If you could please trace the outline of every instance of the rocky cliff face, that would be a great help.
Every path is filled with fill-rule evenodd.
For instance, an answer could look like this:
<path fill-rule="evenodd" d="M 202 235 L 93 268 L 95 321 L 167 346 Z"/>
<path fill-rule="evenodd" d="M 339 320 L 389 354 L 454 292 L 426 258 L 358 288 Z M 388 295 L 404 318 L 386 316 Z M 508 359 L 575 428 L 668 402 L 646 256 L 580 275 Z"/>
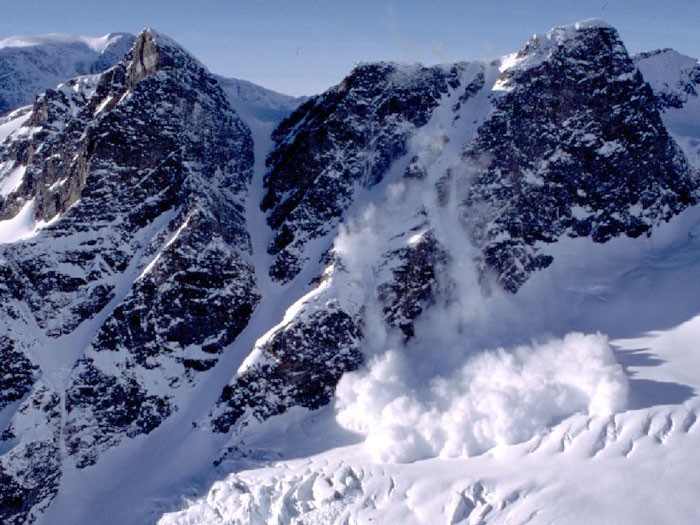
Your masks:
<path fill-rule="evenodd" d="M 258 342 L 252 361 L 224 391 L 212 415 L 214 430 L 228 432 L 236 422 L 253 416 L 263 419 L 296 405 L 315 408 L 320 400 L 327 400 L 343 370 L 353 370 L 364 360 L 359 348 L 373 344 L 362 340 L 365 323 L 375 324 L 378 315 L 387 334 L 398 333 L 407 341 L 415 335 L 415 320 L 433 305 L 455 301 L 458 264 L 473 265 L 486 294 L 493 285 L 514 294 L 530 277 L 553 262 L 546 247 L 562 237 L 586 237 L 601 244 L 618 235 L 650 235 L 654 227 L 698 201 L 698 175 L 663 124 L 653 92 L 638 71 L 613 28 L 598 22 L 560 28 L 534 37 L 521 51 L 500 61 L 430 69 L 408 69 L 387 64 L 361 66 L 334 90 L 307 102 L 275 131 L 275 148 L 269 159 L 263 208 L 273 231 L 271 277 L 286 283 L 315 252 L 303 246 L 321 242 L 331 261 L 317 289 L 290 309 L 296 314 Z M 367 258 L 359 269 L 348 271 L 344 262 L 354 254 L 343 253 L 347 235 L 334 238 L 338 221 L 356 221 L 369 209 L 374 216 L 371 229 L 380 232 L 378 240 L 357 235 L 352 248 Z M 363 192 L 384 180 L 390 190 L 359 213 L 347 211 Z M 328 341 L 318 342 L 315 334 L 334 334 L 335 359 L 327 353 Z M 302 375 L 293 363 L 304 362 Z M 307 398 L 308 390 L 325 393 Z M 357 273 L 367 274 L 359 283 Z"/>
<path fill-rule="evenodd" d="M 471 164 L 485 166 L 475 172 L 474 180 L 463 203 L 463 214 L 473 216 L 472 237 L 482 253 L 481 260 L 484 270 L 496 269 L 500 285 L 515 292 L 532 271 L 546 267 L 550 259 L 537 248 L 562 236 L 590 236 L 595 242 L 604 242 L 616 235 L 640 236 L 698 200 L 696 174 L 664 127 L 651 91 L 625 50 L 613 28 L 596 26 L 576 28 L 573 39 L 564 28 L 535 37 L 514 57 L 512 65 L 503 71 L 497 87 L 503 92 L 494 99 L 494 112 L 463 153 Z"/>
<path fill-rule="evenodd" d="M 305 248 L 310 241 L 334 232 L 344 212 L 353 202 L 355 192 L 361 188 L 370 188 L 380 182 L 395 160 L 406 153 L 408 141 L 414 130 L 426 124 L 442 95 L 459 83 L 461 64 L 451 67 L 417 68 L 388 64 L 368 64 L 359 66 L 338 86 L 304 104 L 274 131 L 275 148 L 268 160 L 269 170 L 265 182 L 266 192 L 262 205 L 268 213 L 268 223 L 276 234 L 268 249 L 275 258 L 269 274 L 276 280 L 287 283 L 297 274 L 308 256 L 304 255 Z"/>
<path fill-rule="evenodd" d="M 194 385 L 198 375 L 216 364 L 220 351 L 243 329 L 258 300 L 243 205 L 252 172 L 253 153 L 250 132 L 231 108 L 221 89 L 203 67 L 167 38 L 150 31 L 141 34 L 132 52 L 102 75 L 72 82 L 39 98 L 26 122 L 3 146 L 3 165 L 24 171 L 23 180 L 5 198 L 0 208 L 5 217 L 16 217 L 18 209 L 29 207 L 34 224 L 51 217 L 55 222 L 28 241 L 3 246 L 3 323 L 24 342 L 24 354 L 9 337 L 2 349 L 24 373 L 14 373 L 4 394 L 8 403 L 25 396 L 32 380 L 36 381 L 17 411 L 37 424 L 55 429 L 50 439 L 31 438 L 21 418 L 15 418 L 8 432 L 18 439 L 3 458 L 3 473 L 14 480 L 1 508 L 5 522 L 22 522 L 27 509 L 40 508 L 55 488 L 50 482 L 35 488 L 31 475 L 41 463 L 55 481 L 60 477 L 60 462 L 72 457 L 79 468 L 95 462 L 100 452 L 127 437 L 150 432 L 178 408 L 170 391 Z M 25 470 L 12 468 L 19 457 L 30 464 Z M 24 332 L 35 334 L 36 343 L 28 344 Z M 61 371 L 46 369 L 63 362 Z"/>
<path fill-rule="evenodd" d="M 687 142 L 677 142 L 680 128 L 669 131 L 669 111 L 693 105 L 694 68 L 682 68 L 687 82 L 669 87 L 682 104 L 652 81 L 653 92 L 635 63 L 628 55 L 614 29 L 598 22 L 559 28 L 533 38 L 519 53 L 498 60 L 425 68 L 384 63 L 359 65 L 340 85 L 304 103 L 271 133 L 271 151 L 264 151 L 264 131 L 294 104 L 291 100 L 239 82 L 217 79 L 172 40 L 151 30 L 141 33 L 124 59 L 102 73 L 74 79 L 40 95 L 31 109 L 12 113 L 0 125 L 0 239 L 0 357 L 7 370 L 0 379 L 0 515 L 6 523 L 29 523 L 49 507 L 63 479 L 101 470 L 105 451 L 115 450 L 136 463 L 138 447 L 155 447 L 163 459 L 188 447 L 207 457 L 191 476 L 200 479 L 214 461 L 240 454 L 238 434 L 243 427 L 300 406 L 315 409 L 328 403 L 341 376 L 387 348 L 405 350 L 440 336 L 425 318 L 463 300 L 464 281 L 474 278 L 478 293 L 515 293 L 553 260 L 548 248 L 564 237 L 588 237 L 601 244 L 617 236 L 652 236 L 656 226 L 697 202 L 699 178 Z M 148 440 L 166 425 L 177 434 L 177 446 Z M 156 497 L 150 484 L 139 497 Z M 261 142 L 254 145 L 247 118 Z"/>

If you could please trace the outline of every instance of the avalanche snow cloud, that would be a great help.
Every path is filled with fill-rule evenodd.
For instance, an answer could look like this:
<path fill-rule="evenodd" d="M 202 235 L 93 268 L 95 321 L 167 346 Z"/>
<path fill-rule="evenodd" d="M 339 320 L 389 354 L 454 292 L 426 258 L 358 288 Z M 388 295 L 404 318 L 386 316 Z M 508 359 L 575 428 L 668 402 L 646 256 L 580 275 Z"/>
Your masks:
<path fill-rule="evenodd" d="M 408 462 L 435 456 L 449 457 L 477 455 L 494 446 L 512 444 L 527 440 L 565 417 L 581 412 L 593 415 L 608 415 L 625 409 L 629 382 L 616 360 L 605 336 L 571 333 L 562 338 L 515 348 L 481 352 L 468 360 L 450 376 L 426 377 L 418 361 L 405 353 L 391 350 L 375 358 L 365 371 L 346 374 L 337 387 L 337 420 L 346 428 L 366 435 L 366 446 L 376 460 L 386 462 Z"/>
<path fill-rule="evenodd" d="M 496 288 L 485 293 L 476 265 L 471 262 L 478 257 L 462 226 L 464 219 L 452 208 L 435 206 L 433 169 L 424 180 L 398 180 L 384 186 L 381 204 L 370 203 L 359 207 L 355 218 L 342 226 L 333 250 L 343 272 L 336 272 L 336 296 L 353 295 L 364 305 L 365 354 L 373 356 L 365 368 L 344 375 L 336 390 L 337 420 L 344 428 L 365 435 L 365 446 L 375 460 L 383 462 L 409 462 L 434 457 L 475 456 L 496 446 L 518 443 L 550 430 L 552 425 L 573 414 L 608 415 L 625 410 L 629 387 L 626 375 L 617 361 L 605 335 L 572 332 L 561 338 L 543 339 L 538 330 L 540 326 L 553 326 L 543 306 L 556 304 L 561 312 L 566 310 L 565 298 L 544 294 L 531 295 L 535 307 L 528 310 L 531 327 L 509 321 L 523 315 L 505 291 Z M 379 262 L 393 251 L 387 248 L 398 240 L 413 249 L 430 237 L 436 239 L 437 245 L 449 247 L 450 256 L 440 265 L 439 286 L 442 295 L 415 323 L 415 330 L 408 339 L 387 328 L 382 318 L 383 304 L 371 290 L 383 267 Z M 439 118 L 434 118 L 414 138 L 414 150 L 438 156 L 441 162 L 458 162 L 439 129 Z M 417 215 L 420 219 L 410 236 L 401 234 Z M 534 342 L 501 347 L 504 340 Z M 406 210 L 421 210 L 412 217 Z M 459 183 L 455 183 L 452 191 L 458 193 Z"/>

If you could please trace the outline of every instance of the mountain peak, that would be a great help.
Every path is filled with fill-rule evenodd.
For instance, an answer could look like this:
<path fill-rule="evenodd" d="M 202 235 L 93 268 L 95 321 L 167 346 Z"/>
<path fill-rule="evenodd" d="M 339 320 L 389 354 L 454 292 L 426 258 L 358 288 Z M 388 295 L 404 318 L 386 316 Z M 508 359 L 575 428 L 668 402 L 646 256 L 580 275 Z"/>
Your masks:
<path fill-rule="evenodd" d="M 127 72 L 131 87 L 147 77 L 165 68 L 184 69 L 193 69 L 199 71 L 206 71 L 206 67 L 197 60 L 187 51 L 175 41 L 169 37 L 151 28 L 146 28 L 140 32 L 127 59 L 131 60 L 128 66 Z"/>
<path fill-rule="evenodd" d="M 146 77 L 156 72 L 162 66 L 162 56 L 159 52 L 154 41 L 152 30 L 146 29 L 140 33 L 134 45 L 132 53 L 133 57 L 128 69 L 128 74 L 133 86 Z"/>
<path fill-rule="evenodd" d="M 517 71 L 523 71 L 537 66 L 559 54 L 564 57 L 589 62 L 596 56 L 603 55 L 620 58 L 627 57 L 627 52 L 615 28 L 601 19 L 589 19 L 567 25 L 557 26 L 544 33 L 535 33 L 525 45 L 517 52 L 503 57 L 500 69 L 504 74 L 498 87 L 502 89 L 508 89 L 507 79 Z"/>
<path fill-rule="evenodd" d="M 246 82 L 216 77 L 172 39 L 150 28 L 99 55 L 110 66 L 99 75 L 89 59 L 78 78 L 64 77 L 31 105 L 0 119 L 0 495 L 0 523 L 154 523 L 155 513 L 183 506 L 182 495 L 203 494 L 215 477 L 243 469 L 205 500 L 225 507 L 178 523 L 369 520 L 415 523 L 432 514 L 449 524 L 537 516 L 533 523 L 571 521 L 571 508 L 541 517 L 562 489 L 578 513 L 582 471 L 604 476 L 621 466 L 643 496 L 660 484 L 639 470 L 680 444 L 692 459 L 700 433 L 688 432 L 700 415 L 699 383 L 686 378 L 700 319 L 682 349 L 659 354 L 664 370 L 654 377 L 650 345 L 637 339 L 614 351 L 602 330 L 615 337 L 670 325 L 700 310 L 695 280 L 700 267 L 700 176 L 691 162 L 700 162 L 700 68 L 665 51 L 635 65 L 614 29 L 601 20 L 586 20 L 538 35 L 505 61 L 489 60 L 436 65 L 359 64 L 340 85 L 310 99 L 280 123 L 293 101 Z M 97 55 L 83 44 L 33 45 L 0 49 L 0 59 L 22 57 L 24 70 L 48 48 L 47 64 Z M 677 474 L 687 512 L 668 521 L 693 522 L 696 461 Z M 384 463 L 418 461 L 410 486 L 388 475 L 409 472 Z M 577 470 L 564 485 L 554 473 L 578 458 Z M 272 460 L 290 483 L 265 470 Z M 657 72 L 661 93 L 645 71 Z M 625 522 L 622 512 L 601 521 Z M 398 499 L 396 510 L 379 506 Z M 465 479 L 466 470 L 485 480 Z"/>

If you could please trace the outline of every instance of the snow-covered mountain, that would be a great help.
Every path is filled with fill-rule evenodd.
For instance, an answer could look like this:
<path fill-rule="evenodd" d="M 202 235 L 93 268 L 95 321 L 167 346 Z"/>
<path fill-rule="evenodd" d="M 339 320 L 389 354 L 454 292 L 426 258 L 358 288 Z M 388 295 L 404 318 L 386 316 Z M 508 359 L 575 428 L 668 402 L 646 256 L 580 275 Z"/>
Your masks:
<path fill-rule="evenodd" d="M 698 267 L 699 191 L 698 62 L 668 50 L 630 57 L 613 27 L 595 19 L 536 35 L 517 53 L 498 59 L 428 67 L 383 63 L 358 65 L 341 84 L 303 102 L 239 80 L 217 78 L 174 41 L 150 29 L 140 33 L 125 56 L 101 73 L 77 77 L 43 93 L 31 107 L 13 109 L 0 123 L 0 356 L 5 369 L 0 380 L 0 516 L 4 523 L 397 523 L 503 523 L 693 521 L 698 466 L 695 461 L 699 353 L 694 348 L 700 297 L 693 283 Z"/>
<path fill-rule="evenodd" d="M 0 40 L 0 116 L 18 107 L 33 103 L 36 95 L 76 76 L 99 73 L 110 67 L 124 56 L 133 45 L 135 36 L 123 33 L 113 33 L 98 37 L 89 37 L 60 34 L 52 34 L 40 36 L 16 36 Z"/>

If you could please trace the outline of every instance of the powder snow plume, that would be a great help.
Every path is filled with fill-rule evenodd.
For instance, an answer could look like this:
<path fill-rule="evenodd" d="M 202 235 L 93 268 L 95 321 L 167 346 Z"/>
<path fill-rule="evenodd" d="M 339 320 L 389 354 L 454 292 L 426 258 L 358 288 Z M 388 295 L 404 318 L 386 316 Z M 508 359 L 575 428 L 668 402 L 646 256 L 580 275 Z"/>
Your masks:
<path fill-rule="evenodd" d="M 506 350 L 485 351 L 469 359 L 451 375 L 425 378 L 409 355 L 393 350 L 376 357 L 365 370 L 345 375 L 337 389 L 337 420 L 346 428 L 366 435 L 366 445 L 376 460 L 387 462 L 408 462 L 435 456 L 448 457 L 477 455 L 497 445 L 525 441 L 560 420 L 580 411 L 602 416 L 625 409 L 629 385 L 622 369 L 616 362 L 606 336 L 571 333 L 562 338 Z"/>

